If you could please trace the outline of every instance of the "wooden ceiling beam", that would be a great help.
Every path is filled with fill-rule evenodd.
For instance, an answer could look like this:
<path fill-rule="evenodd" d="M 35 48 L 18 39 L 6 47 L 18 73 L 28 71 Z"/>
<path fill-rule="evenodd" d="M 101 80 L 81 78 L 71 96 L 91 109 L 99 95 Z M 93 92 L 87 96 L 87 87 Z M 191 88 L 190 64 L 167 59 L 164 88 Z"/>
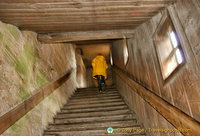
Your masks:
<path fill-rule="evenodd" d="M 71 28 L 61 27 L 55 27 L 57 28 L 53 27 L 44 28 L 42 27 L 34 27 L 24 28 L 20 28 L 21 30 L 26 31 L 34 31 L 38 33 L 57 33 L 62 32 L 60 33 L 65 32 L 72 32 L 87 31 L 94 31 L 109 30 L 127 29 L 134 29 L 139 25 L 133 25 L 131 26 L 112 26 L 96 27 L 81 27 L 83 28 L 75 27 Z"/>
<path fill-rule="evenodd" d="M 123 38 L 124 36 L 128 38 L 133 37 L 135 32 L 133 31 L 135 30 L 111 30 L 107 31 L 105 30 L 103 31 L 92 31 L 78 32 L 74 32 L 58 33 L 40 34 L 38 34 L 38 40 L 42 42 L 43 43 L 52 43 L 67 42 L 78 41 L 93 40 L 110 39 L 116 39 Z"/>
<path fill-rule="evenodd" d="M 48 20 L 44 21 L 45 20 L 41 21 L 43 20 L 31 21 L 23 20 L 17 21 L 15 20 L 9 21 L 8 20 L 9 23 L 14 24 L 18 26 L 23 26 L 20 24 L 27 25 L 52 25 L 59 24 L 57 25 L 62 24 L 69 25 L 73 24 L 74 26 L 74 24 L 79 25 L 89 24 L 93 25 L 100 24 L 108 24 L 112 23 L 113 25 L 115 24 L 122 23 L 135 24 L 139 23 L 140 25 L 140 23 L 145 21 L 148 19 L 142 19 L 138 20 L 130 19 L 102 19 L 101 20 L 97 19 L 92 19 L 90 20 L 69 20 L 55 21 L 57 20 L 52 21 Z M 84 22 L 85 23 L 80 23 L 80 22 Z M 3 22 L 7 22 L 7 21 L 5 21 Z"/>
<path fill-rule="evenodd" d="M 1 0 L 1 3 L 62 3 L 66 2 L 66 0 Z M 175 0 L 139 0 L 140 1 L 147 1 L 155 3 L 160 2 L 172 2 Z M 121 2 L 121 0 L 102 0 L 102 2 Z M 74 4 L 78 4 L 83 2 L 83 1 L 75 1 Z M 84 0 L 85 3 L 86 2 L 95 2 L 92 0 Z M 123 2 L 128 2 L 132 0 L 130 0 L 123 0 Z M 134 1 L 138 1 L 138 0 L 134 0 Z M 68 3 L 70 3 L 69 1 Z"/>
<path fill-rule="evenodd" d="M 44 30 L 45 29 L 49 29 L 47 28 L 51 29 L 56 28 L 54 29 L 60 28 L 64 30 L 69 29 L 71 31 L 73 29 L 80 28 L 78 29 L 84 30 L 88 28 L 95 29 L 95 30 L 97 29 L 104 28 L 102 27 L 107 28 L 109 28 L 107 29 L 112 28 L 124 27 L 128 27 L 137 26 L 141 24 L 120 24 L 122 25 L 118 24 L 119 25 L 113 24 L 108 24 L 110 25 L 106 24 L 108 25 L 79 25 L 81 26 L 73 25 L 37 25 L 33 26 L 35 25 L 30 26 L 30 25 L 18 27 L 22 29 L 24 28 L 25 29 L 30 29 L 32 28 Z"/>
<path fill-rule="evenodd" d="M 13 17 L 11 18 L 16 17 L 14 18 L 23 17 L 29 18 L 44 17 L 50 17 L 48 18 L 54 17 L 56 16 L 57 18 L 62 17 L 80 17 L 78 18 L 85 17 L 93 17 L 110 16 L 127 16 L 142 17 L 151 16 L 155 15 L 158 11 L 115 11 L 107 12 L 101 11 L 103 12 L 98 12 L 94 14 L 91 14 L 91 12 L 83 13 L 82 12 L 78 13 L 54 13 L 50 14 L 46 13 L 42 14 L 32 13 L 33 14 L 28 13 L 24 13 L 22 14 L 18 13 L 8 14 L 0 14 L 0 17 L 4 17 L 8 18 Z"/>
<path fill-rule="evenodd" d="M 120 6 L 125 6 L 130 5 L 139 7 L 142 6 L 160 6 L 164 7 L 171 3 L 171 1 L 156 0 L 148 1 L 150 0 L 146 0 L 140 1 L 142 0 L 137 0 L 133 1 L 133 0 L 131 1 L 101 1 L 89 2 L 85 2 L 85 1 L 77 3 L 78 2 L 71 2 L 71 1 L 52 3 L 5 3 L 7 2 L 3 3 L 1 1 L 0 5 L 0 9 L 39 9 L 43 8 L 47 9 L 52 8 L 82 8 L 97 7 Z"/>
<path fill-rule="evenodd" d="M 77 9 L 75 8 L 68 8 L 64 9 L 60 8 L 44 9 L 0 9 L 0 13 L 3 14 L 16 14 L 14 13 L 22 14 L 26 13 L 27 14 L 33 14 L 35 13 L 40 14 L 44 14 L 61 13 L 69 14 L 72 13 L 88 13 L 88 12 L 92 14 L 104 12 L 111 12 L 111 14 L 114 10 L 114 12 L 119 11 L 123 11 L 144 12 L 148 12 L 157 11 L 163 8 L 163 6 L 151 6 L 153 7 L 148 6 L 144 6 L 140 7 L 136 6 L 110 6 L 108 7 L 104 7 L 86 8 Z"/>
<path fill-rule="evenodd" d="M 29 21 L 34 21 L 41 20 L 39 21 L 45 20 L 46 22 L 46 20 L 50 21 L 53 20 L 51 21 L 58 20 L 81 20 L 79 19 L 85 20 L 89 20 L 93 17 L 95 16 L 80 16 L 82 17 L 78 16 L 65 16 L 53 17 L 55 16 L 49 17 L 44 16 L 40 17 L 41 16 L 35 17 L 11 17 L 13 18 L 9 17 L 5 17 L 7 16 L 1 17 L 0 15 L 0 20 L 9 21 L 15 20 L 16 21 L 24 21 L 22 20 Z M 135 16 L 131 15 L 133 16 L 127 15 L 107 15 L 103 16 L 105 15 L 96 16 L 97 19 L 111 19 L 109 20 L 116 19 L 136 19 L 134 20 L 139 19 L 150 19 L 153 15 L 154 14 L 147 16 Z"/>
<path fill-rule="evenodd" d="M 89 40 L 81 41 L 77 41 L 71 42 L 77 45 L 75 46 L 78 47 L 78 48 L 90 45 L 99 44 L 112 44 L 113 40 L 108 39 L 106 40 L 102 39 L 104 40 Z"/>
<path fill-rule="evenodd" d="M 65 32 L 77 31 L 98 30 L 102 30 L 106 29 L 104 30 L 120 29 L 132 29 L 139 25 L 138 24 L 136 25 L 132 24 L 130 25 L 109 25 L 99 26 L 95 25 L 91 26 L 77 26 L 79 27 L 75 26 L 50 26 L 46 27 L 45 25 L 43 26 L 35 26 L 29 27 L 31 26 L 24 27 L 20 27 L 21 30 L 30 30 L 38 32 L 38 33 L 43 32 L 56 32 L 60 31 L 63 32 L 67 31 Z"/>

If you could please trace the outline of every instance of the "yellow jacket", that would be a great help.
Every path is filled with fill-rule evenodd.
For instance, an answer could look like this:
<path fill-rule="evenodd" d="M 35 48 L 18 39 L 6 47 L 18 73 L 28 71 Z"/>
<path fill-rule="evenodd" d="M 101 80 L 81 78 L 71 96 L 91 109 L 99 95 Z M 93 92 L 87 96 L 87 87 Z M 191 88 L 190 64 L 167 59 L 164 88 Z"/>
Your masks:
<path fill-rule="evenodd" d="M 93 73 L 93 77 L 96 75 L 101 75 L 105 76 L 105 79 L 107 79 L 107 75 L 106 71 L 108 67 L 108 65 L 107 64 L 104 56 L 99 55 L 95 57 L 92 61 Z"/>

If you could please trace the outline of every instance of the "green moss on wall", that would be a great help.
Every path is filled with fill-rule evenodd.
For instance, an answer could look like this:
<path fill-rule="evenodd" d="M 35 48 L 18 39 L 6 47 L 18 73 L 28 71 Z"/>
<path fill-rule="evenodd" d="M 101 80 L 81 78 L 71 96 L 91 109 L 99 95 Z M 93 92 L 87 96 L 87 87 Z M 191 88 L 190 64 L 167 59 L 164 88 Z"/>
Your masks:
<path fill-rule="evenodd" d="M 19 30 L 11 25 L 6 25 L 6 27 L 9 32 L 15 39 L 15 40 L 19 40 L 20 36 L 20 34 Z"/>
<path fill-rule="evenodd" d="M 25 117 L 28 121 L 30 118 L 31 117 L 27 114 L 26 113 Z"/>
<path fill-rule="evenodd" d="M 3 35 L 0 31 L 0 40 L 3 40 Z"/>
<path fill-rule="evenodd" d="M 19 90 L 18 93 L 18 98 L 16 99 L 16 103 L 17 103 L 25 99 L 30 96 L 33 88 L 36 90 L 42 87 L 48 83 L 49 81 L 48 79 L 42 71 L 43 70 L 41 70 L 37 68 L 34 71 L 34 66 L 39 56 L 37 50 L 34 48 L 35 47 L 30 45 L 33 44 L 28 42 L 30 41 L 26 41 L 26 42 L 24 45 L 24 50 L 20 51 L 22 52 L 15 53 L 12 49 L 17 47 L 13 47 L 13 45 L 9 44 L 4 44 L 3 46 L 5 50 L 4 51 L 5 59 L 6 57 L 7 61 L 11 63 L 14 67 L 19 76 L 22 80 L 22 81 L 20 84 Z"/>
<path fill-rule="evenodd" d="M 25 87 L 21 85 L 19 89 L 18 96 L 21 100 L 23 100 L 29 97 L 29 95 L 30 95 L 28 91 L 23 88 Z"/>
<path fill-rule="evenodd" d="M 21 131 L 21 126 L 20 128 L 21 125 L 17 123 L 13 124 L 10 128 L 10 130 L 16 134 L 19 134 Z"/>
<path fill-rule="evenodd" d="M 37 85 L 38 83 L 39 87 L 41 87 L 47 84 L 49 81 L 48 79 L 42 71 L 43 70 L 37 70 L 36 77 Z"/>

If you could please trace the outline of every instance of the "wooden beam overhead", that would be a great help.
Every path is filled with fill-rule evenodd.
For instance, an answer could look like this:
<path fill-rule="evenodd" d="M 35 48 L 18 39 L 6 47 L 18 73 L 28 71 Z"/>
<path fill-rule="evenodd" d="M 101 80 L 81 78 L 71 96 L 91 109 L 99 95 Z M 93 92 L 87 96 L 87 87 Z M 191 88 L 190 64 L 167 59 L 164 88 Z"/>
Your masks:
<path fill-rule="evenodd" d="M 64 9 L 60 8 L 46 9 L 0 9 L 0 13 L 3 14 L 13 14 L 18 13 L 18 14 L 22 13 L 31 14 L 37 13 L 35 14 L 44 14 L 61 13 L 69 14 L 72 13 L 86 13 L 105 12 L 112 12 L 110 13 L 117 11 L 127 11 L 146 12 L 157 11 L 163 8 L 163 6 L 153 6 L 155 7 L 144 6 L 140 7 L 140 6 L 110 6 L 108 7 L 87 8 L 80 9 L 72 8 L 68 8 Z"/>
<path fill-rule="evenodd" d="M 65 0 L 1 0 L 1 3 L 40 3 L 44 4 L 49 3 L 49 4 L 56 3 L 54 4 L 59 3 L 71 3 L 71 1 Z M 101 0 L 104 2 L 128 2 L 133 1 L 131 2 L 135 1 L 137 5 L 138 2 L 144 3 L 143 2 L 154 4 L 159 3 L 166 3 L 164 2 L 169 3 L 174 1 L 176 0 L 122 0 L 124 1 L 120 0 Z M 77 5 L 81 3 L 87 3 L 87 2 L 89 3 L 94 2 L 93 0 L 86 0 L 82 1 L 81 0 L 74 2 L 73 0 L 72 5 Z M 95 2 L 96 3 L 99 1 L 95 1 Z"/>
<path fill-rule="evenodd" d="M 20 30 L 29 31 L 31 30 L 36 32 L 40 34 L 41 33 L 56 33 L 71 32 L 89 31 L 93 31 L 108 30 L 115 30 L 124 29 L 128 29 L 132 30 L 136 28 L 139 25 L 130 25 L 132 26 L 126 25 L 128 26 L 106 26 L 102 27 L 94 26 L 90 27 L 90 26 L 80 28 L 78 27 L 61 27 L 63 26 L 57 27 L 59 26 L 55 27 L 31 27 L 23 28 L 25 27 L 20 28 Z"/>
<path fill-rule="evenodd" d="M 156 6 L 165 6 L 171 2 L 170 0 L 165 1 L 161 0 L 156 0 L 152 1 L 146 0 L 136 0 L 120 1 L 116 1 L 112 0 L 114 1 L 97 1 L 93 2 L 89 1 L 77 2 L 77 3 L 70 1 L 61 2 L 51 3 L 27 3 L 23 2 L 17 3 L 12 3 L 4 2 L 0 3 L 0 9 L 30 9 L 51 8 L 81 8 L 103 6 L 103 7 L 108 6 L 128 6 L 126 5 L 141 6 L 149 5 Z"/>
<path fill-rule="evenodd" d="M 43 43 L 53 43 L 66 42 L 79 41 L 94 40 L 111 39 L 119 39 L 125 37 L 130 38 L 134 36 L 134 31 L 132 30 L 113 30 L 107 31 L 103 30 L 105 31 L 94 31 L 76 32 L 58 33 L 40 34 L 38 34 L 38 40 L 42 42 Z"/>
<path fill-rule="evenodd" d="M 67 0 L 0 0 L 0 20 L 6 23 L 9 23 L 17 26 L 22 29 L 35 31 L 40 32 L 54 32 L 61 31 L 59 32 L 67 31 L 65 32 L 74 31 L 83 31 L 100 30 L 123 29 L 132 29 L 146 21 L 156 14 L 161 10 L 174 2 L 176 0 L 96 0 L 77 0 L 73 1 Z M 59 28 L 63 25 L 63 29 Z"/>
<path fill-rule="evenodd" d="M 92 12 L 89 12 L 85 13 L 87 12 L 81 13 L 83 12 L 75 13 L 76 12 L 70 13 L 54 13 L 48 14 L 50 13 L 44 13 L 39 15 L 36 13 L 28 14 L 30 13 L 18 13 L 18 12 L 10 14 L 6 13 L 8 14 L 0 14 L 0 17 L 29 17 L 29 18 L 33 17 L 37 18 L 38 17 L 58 17 L 56 18 L 61 17 L 73 17 L 75 16 L 80 18 L 83 17 L 93 17 L 106 16 L 110 16 L 114 15 L 115 16 L 119 15 L 124 16 L 128 16 L 141 17 L 145 17 L 150 15 L 154 15 L 159 11 L 151 11 L 153 12 L 147 11 L 115 11 L 107 12 L 101 11 L 103 12 L 97 12 L 94 14 L 90 13 Z"/>
<path fill-rule="evenodd" d="M 148 19 L 138 20 L 130 19 L 118 20 L 120 19 L 116 20 L 117 19 L 109 20 L 84 20 L 86 21 L 79 19 L 81 20 L 69 20 L 65 22 L 61 21 L 48 21 L 48 23 L 45 21 L 10 21 L 11 23 L 21 27 L 24 26 L 24 27 L 28 25 L 31 26 L 35 26 L 39 25 L 39 26 L 43 25 L 47 26 L 52 25 L 59 25 L 59 24 L 63 25 L 67 25 L 71 26 L 76 25 L 82 26 L 80 25 L 98 25 L 96 24 L 101 25 L 111 25 L 109 24 L 114 25 L 123 23 L 124 25 L 129 24 L 140 24 L 146 20 Z M 85 23 L 80 23 L 80 22 L 84 22 Z M 114 21 L 115 23 L 112 22 Z M 21 25 L 22 24 L 24 25 Z"/>

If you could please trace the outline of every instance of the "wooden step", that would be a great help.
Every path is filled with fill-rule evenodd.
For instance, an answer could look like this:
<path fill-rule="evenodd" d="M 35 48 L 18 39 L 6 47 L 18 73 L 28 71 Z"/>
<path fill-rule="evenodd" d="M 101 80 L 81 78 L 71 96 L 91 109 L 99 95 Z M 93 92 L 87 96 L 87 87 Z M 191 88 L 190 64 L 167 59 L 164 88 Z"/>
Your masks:
<path fill-rule="evenodd" d="M 89 88 L 77 88 L 77 91 L 84 91 L 88 90 L 89 91 L 94 90 L 98 90 L 98 88 L 96 87 L 93 87 Z M 112 87 L 108 86 L 105 88 L 110 89 L 115 89 L 116 91 L 116 87 Z"/>
<path fill-rule="evenodd" d="M 116 131 L 120 129 L 122 130 L 126 128 L 127 130 L 136 129 L 141 129 L 137 121 L 136 116 L 128 107 L 125 103 L 120 94 L 115 88 L 106 88 L 106 90 L 101 93 L 99 93 L 97 88 L 85 88 L 83 89 L 78 89 L 70 99 L 69 101 L 54 118 L 54 123 L 50 124 L 43 134 L 45 136 L 128 136 L 132 135 L 137 136 L 145 136 L 145 133 L 125 132 L 127 133 Z M 115 129 L 113 134 L 108 134 L 106 130 L 110 126 Z"/>
<path fill-rule="evenodd" d="M 71 97 L 70 101 L 75 101 L 75 100 L 79 101 L 83 101 L 88 100 L 88 101 L 93 100 L 103 100 L 108 99 L 121 98 L 121 96 L 119 95 L 115 96 L 109 96 L 99 97 L 85 98 L 77 98 Z"/>
<path fill-rule="evenodd" d="M 45 131 L 45 134 L 56 134 L 60 136 L 87 136 L 85 135 L 89 136 L 92 136 L 97 135 L 95 136 L 99 135 L 97 136 L 102 135 L 110 135 L 112 134 L 108 134 L 105 128 L 103 129 L 94 130 L 90 130 L 74 131 L 65 131 L 53 132 Z M 112 135 L 116 136 L 116 134 L 123 136 L 125 135 L 123 134 L 126 134 L 130 136 L 130 135 L 133 136 L 131 135 L 138 136 L 142 136 L 146 135 L 142 132 L 138 133 L 140 132 L 120 132 L 116 130 L 120 130 L 118 129 L 114 129 L 114 131 Z M 126 130 L 133 130 L 134 128 L 138 130 L 142 128 L 139 127 L 127 127 L 123 129 Z"/>
<path fill-rule="evenodd" d="M 81 130 L 86 129 L 86 130 L 90 129 L 94 129 L 100 127 L 98 128 L 103 128 L 111 126 L 114 128 L 127 127 L 133 126 L 135 127 L 139 127 L 139 123 L 138 125 L 137 122 L 134 118 L 134 120 L 116 121 L 106 122 L 100 122 L 79 124 L 73 124 L 67 125 L 59 124 L 55 125 L 57 124 L 50 124 L 48 128 L 46 129 L 50 132 L 49 130 L 54 131 L 66 131 Z"/>
<path fill-rule="evenodd" d="M 47 129 L 46 131 L 49 132 L 59 132 L 64 131 L 62 132 L 67 131 L 76 131 L 91 130 L 105 130 L 110 126 L 97 126 L 95 123 L 90 126 L 91 127 L 86 126 L 82 125 L 84 126 L 74 126 L 74 127 L 67 125 L 63 125 L 61 128 L 61 125 L 57 125 Z M 120 127 L 121 128 L 128 128 L 126 127 L 130 128 L 131 127 L 133 129 L 141 129 L 139 125 L 138 124 L 136 125 L 126 124 L 128 123 L 124 124 L 126 123 L 122 124 L 115 124 L 117 125 L 111 124 L 114 129 L 115 127 L 117 132 L 118 131 L 120 132 Z M 121 130 L 121 132 L 122 134 L 122 131 L 126 131 L 125 130 Z M 130 132 L 132 130 L 126 130 L 128 131 Z M 119 128 L 118 130 L 117 129 L 118 128 Z"/>
<path fill-rule="evenodd" d="M 82 95 L 87 94 L 92 94 L 99 93 L 99 91 L 98 90 L 95 90 L 91 91 L 75 91 L 74 94 L 78 94 Z M 102 93 L 109 93 L 107 92 L 115 93 L 117 92 L 120 93 L 116 90 L 103 90 Z"/>
<path fill-rule="evenodd" d="M 114 115 L 118 115 L 130 113 L 132 112 L 128 109 L 122 109 L 124 110 L 119 110 L 109 111 L 105 112 L 105 111 L 92 112 L 76 113 L 62 113 L 62 112 L 57 114 L 56 118 L 60 118 L 64 119 L 71 118 L 84 117 L 88 117 L 103 116 Z"/>
<path fill-rule="evenodd" d="M 106 107 L 110 106 L 110 107 L 118 105 L 126 105 L 125 102 L 121 101 L 121 102 L 107 103 L 102 103 L 87 105 L 67 105 L 63 107 L 65 108 L 62 108 L 63 110 L 68 109 L 77 109 L 92 108 L 102 107 Z"/>
<path fill-rule="evenodd" d="M 120 98 L 116 98 L 118 99 L 106 99 L 102 101 L 103 100 L 99 100 L 85 101 L 70 101 L 65 105 L 77 105 L 90 104 L 104 103 L 109 103 L 107 102 L 114 103 L 112 102 L 124 101 Z"/>
<path fill-rule="evenodd" d="M 101 92 L 97 92 L 83 93 L 74 93 L 74 96 L 85 96 L 92 95 L 93 96 L 105 94 L 119 94 L 119 92 L 115 91 L 103 91 L 100 93 Z"/>
<path fill-rule="evenodd" d="M 72 104 L 75 103 L 88 103 L 99 102 L 113 100 L 119 100 L 123 101 L 123 99 L 119 97 L 110 97 L 108 98 L 94 99 L 75 99 L 77 100 L 73 99 L 75 100 L 71 100 L 68 102 Z M 68 103 L 66 104 L 65 105 L 65 106 L 69 104 Z M 111 98 L 113 99 L 110 99 Z"/>
<path fill-rule="evenodd" d="M 117 106 L 107 107 L 103 107 L 91 108 L 77 109 L 73 109 L 63 110 L 62 108 L 61 112 L 64 113 L 80 113 L 89 112 L 93 112 L 104 111 L 105 112 L 114 110 L 127 109 L 128 108 L 127 105 L 115 105 Z"/>
<path fill-rule="evenodd" d="M 125 119 L 135 119 L 136 117 L 134 115 L 130 114 L 125 114 L 123 115 L 115 115 L 107 116 L 91 117 L 84 117 L 76 118 L 66 119 L 54 118 L 54 123 L 64 123 L 62 124 L 67 123 L 75 123 L 79 122 L 80 123 L 91 122 L 106 121 L 122 120 Z"/>
<path fill-rule="evenodd" d="M 89 134 L 74 135 L 67 135 L 63 134 L 65 135 L 57 134 L 54 132 L 46 132 L 42 135 L 45 136 L 145 136 L 145 134 L 136 134 L 138 135 L 134 134 L 136 135 L 126 134 L 93 134 L 87 135 Z"/>
<path fill-rule="evenodd" d="M 145 136 L 145 134 L 139 134 L 135 135 L 127 134 L 93 134 L 87 135 L 89 134 L 74 135 L 65 135 L 65 134 L 63 135 L 59 134 L 55 134 L 55 132 L 47 132 L 42 135 L 44 136 Z"/>
<path fill-rule="evenodd" d="M 73 99 L 78 98 L 99 98 L 111 96 L 120 96 L 120 94 L 118 93 L 114 94 L 103 94 L 93 95 L 79 96 L 72 96 Z"/>

